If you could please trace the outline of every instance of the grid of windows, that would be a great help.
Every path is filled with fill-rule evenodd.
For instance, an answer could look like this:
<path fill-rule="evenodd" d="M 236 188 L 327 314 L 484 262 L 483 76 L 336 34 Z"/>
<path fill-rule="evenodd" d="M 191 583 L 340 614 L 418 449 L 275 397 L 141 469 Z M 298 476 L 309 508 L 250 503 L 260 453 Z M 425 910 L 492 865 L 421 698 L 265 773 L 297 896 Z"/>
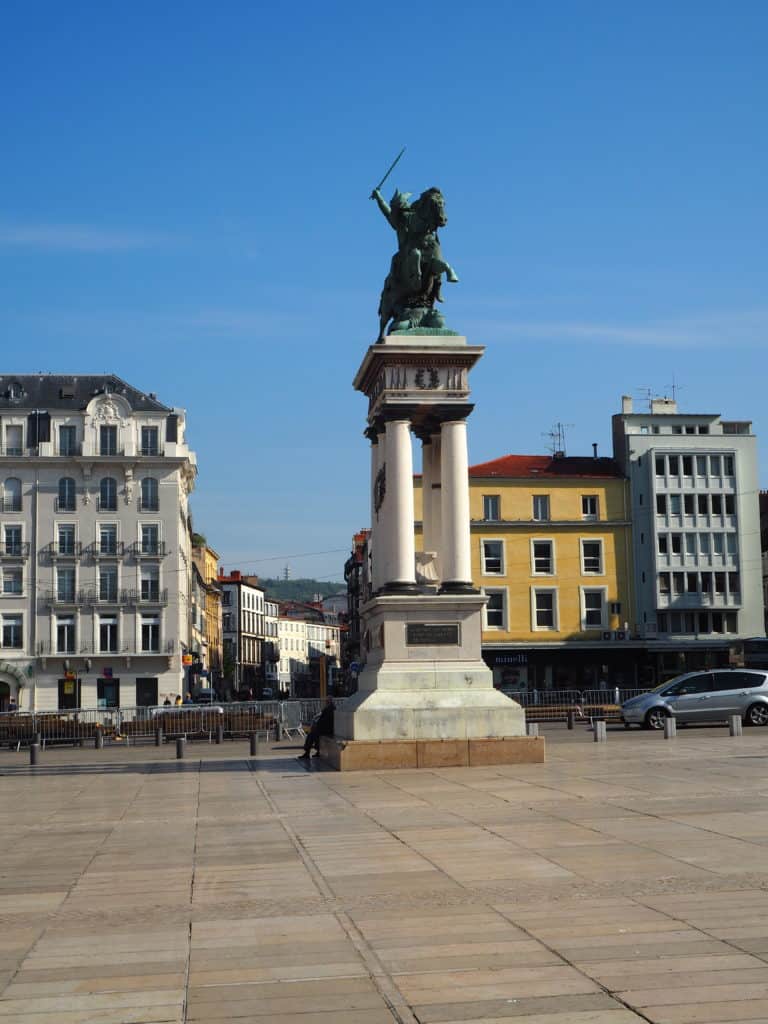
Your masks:
<path fill-rule="evenodd" d="M 486 627 L 490 629 L 501 629 L 505 628 L 506 616 L 506 592 L 503 590 L 494 590 L 486 589 L 485 593 L 488 598 L 485 610 Z"/>
<path fill-rule="evenodd" d="M 550 540 L 532 540 L 532 575 L 550 575 L 554 574 L 554 543 Z"/>
<path fill-rule="evenodd" d="M 486 521 L 500 521 L 500 495 L 483 495 L 483 519 Z"/>
<path fill-rule="evenodd" d="M 550 517 L 550 504 L 548 495 L 533 495 L 533 521 L 549 521 Z"/>
<path fill-rule="evenodd" d="M 581 552 L 582 574 L 587 575 L 603 575 L 603 551 L 602 540 L 591 540 L 581 539 Z"/>
<path fill-rule="evenodd" d="M 2 648 L 23 649 L 23 619 L 22 615 L 2 615 Z"/>
<path fill-rule="evenodd" d="M 504 571 L 504 548 L 503 541 L 499 540 L 483 540 L 481 553 L 482 557 L 482 571 L 483 575 L 503 575 Z"/>
<path fill-rule="evenodd" d="M 553 589 L 536 589 L 532 590 L 533 626 L 534 630 L 557 630 L 557 591 Z"/>

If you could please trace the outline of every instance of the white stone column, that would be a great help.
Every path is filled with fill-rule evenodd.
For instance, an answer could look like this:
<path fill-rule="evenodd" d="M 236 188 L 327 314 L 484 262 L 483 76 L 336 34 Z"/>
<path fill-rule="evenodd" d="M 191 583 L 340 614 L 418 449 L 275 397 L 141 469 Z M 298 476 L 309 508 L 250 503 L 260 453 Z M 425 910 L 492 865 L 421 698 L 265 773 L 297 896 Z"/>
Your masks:
<path fill-rule="evenodd" d="M 411 443 L 410 421 L 406 419 L 389 420 L 386 425 L 386 481 L 385 514 L 390 556 L 388 574 L 384 584 L 415 585 L 414 495 L 413 490 L 413 463 Z"/>
<path fill-rule="evenodd" d="M 426 552 L 431 551 L 436 551 L 433 529 L 432 505 L 433 491 L 432 485 L 434 476 L 433 467 L 433 450 L 430 437 L 424 437 L 422 441 L 422 550 Z"/>
<path fill-rule="evenodd" d="M 442 516 L 441 583 L 445 589 L 464 589 L 472 587 L 471 561 L 467 429 L 465 420 L 443 422 L 441 430 L 442 448 L 441 456 Z"/>
<path fill-rule="evenodd" d="M 376 498 L 376 482 L 379 470 L 381 445 L 379 441 L 379 436 L 374 427 L 365 432 L 371 441 L 371 469 L 370 492 L 370 517 L 371 531 L 370 542 L 372 553 L 372 574 L 371 585 L 374 592 L 381 584 L 382 576 L 380 558 L 378 551 L 379 542 L 383 540 L 383 531 L 378 528 L 375 506 Z"/>
<path fill-rule="evenodd" d="M 432 494 L 431 507 L 432 525 L 431 529 L 433 549 L 437 554 L 437 562 L 436 566 L 439 579 L 442 580 L 442 551 L 443 547 L 442 528 L 442 477 L 441 462 L 442 442 L 440 432 L 431 435 L 432 461 Z"/>

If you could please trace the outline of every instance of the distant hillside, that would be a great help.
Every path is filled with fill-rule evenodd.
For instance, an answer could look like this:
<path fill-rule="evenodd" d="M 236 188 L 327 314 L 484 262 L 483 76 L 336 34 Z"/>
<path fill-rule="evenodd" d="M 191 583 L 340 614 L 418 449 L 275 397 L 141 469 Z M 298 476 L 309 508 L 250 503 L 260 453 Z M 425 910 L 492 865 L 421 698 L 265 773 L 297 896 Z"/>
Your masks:
<path fill-rule="evenodd" d="M 312 601 L 318 593 L 324 598 L 340 593 L 346 593 L 346 584 L 312 579 L 269 579 L 261 578 L 260 583 L 270 597 L 280 600 Z"/>

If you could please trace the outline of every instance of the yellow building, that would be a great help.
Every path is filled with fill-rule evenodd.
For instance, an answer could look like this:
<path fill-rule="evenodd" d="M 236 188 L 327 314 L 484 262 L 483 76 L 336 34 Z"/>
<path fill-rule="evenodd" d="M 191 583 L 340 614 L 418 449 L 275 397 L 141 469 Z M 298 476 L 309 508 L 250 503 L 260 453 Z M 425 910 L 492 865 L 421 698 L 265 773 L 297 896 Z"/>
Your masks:
<path fill-rule="evenodd" d="M 637 654 L 632 648 L 633 605 L 631 544 L 627 482 L 612 459 L 557 456 L 507 456 L 469 468 L 473 583 L 488 595 L 483 634 L 483 655 L 494 671 L 494 683 L 515 689 L 596 689 L 602 686 L 634 685 Z M 421 479 L 416 480 L 416 519 L 421 519 Z"/>
<path fill-rule="evenodd" d="M 201 535 L 193 535 L 198 544 L 193 544 L 192 553 L 194 563 L 204 584 L 204 622 L 205 644 L 207 651 L 207 662 L 205 667 L 210 673 L 210 684 L 217 689 L 223 678 L 222 596 L 222 592 L 218 582 L 218 553 L 207 545 Z"/>

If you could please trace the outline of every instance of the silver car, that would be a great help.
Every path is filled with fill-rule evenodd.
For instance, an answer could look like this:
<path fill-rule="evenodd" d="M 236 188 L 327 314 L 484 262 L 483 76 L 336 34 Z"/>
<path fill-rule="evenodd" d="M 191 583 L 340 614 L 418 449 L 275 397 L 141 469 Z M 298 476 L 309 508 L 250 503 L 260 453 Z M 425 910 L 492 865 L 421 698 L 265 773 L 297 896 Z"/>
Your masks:
<path fill-rule="evenodd" d="M 646 694 L 629 699 L 622 705 L 621 712 L 625 727 L 635 724 L 651 729 L 663 729 L 666 717 L 674 717 L 677 722 L 688 724 L 723 722 L 733 715 L 740 715 L 746 724 L 763 726 L 768 724 L 768 671 L 741 669 L 717 669 L 712 671 L 686 673 L 662 684 Z"/>

